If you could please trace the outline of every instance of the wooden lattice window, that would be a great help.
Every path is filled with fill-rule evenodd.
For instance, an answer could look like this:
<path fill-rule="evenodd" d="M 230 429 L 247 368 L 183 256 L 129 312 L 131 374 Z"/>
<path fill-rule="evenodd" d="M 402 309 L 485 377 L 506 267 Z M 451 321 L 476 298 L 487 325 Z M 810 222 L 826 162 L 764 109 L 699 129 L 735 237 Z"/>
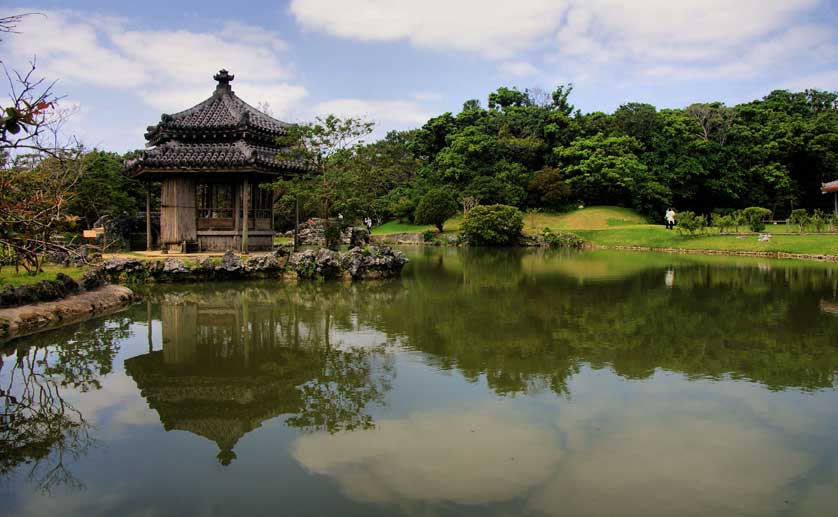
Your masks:
<path fill-rule="evenodd" d="M 206 219 L 232 219 L 234 211 L 234 185 L 225 183 L 199 183 L 196 187 L 198 217 Z"/>
<path fill-rule="evenodd" d="M 271 218 L 271 212 L 273 201 L 273 190 L 259 187 L 259 185 L 254 183 L 255 184 L 251 184 L 251 217 L 263 219 L 267 219 Z"/>

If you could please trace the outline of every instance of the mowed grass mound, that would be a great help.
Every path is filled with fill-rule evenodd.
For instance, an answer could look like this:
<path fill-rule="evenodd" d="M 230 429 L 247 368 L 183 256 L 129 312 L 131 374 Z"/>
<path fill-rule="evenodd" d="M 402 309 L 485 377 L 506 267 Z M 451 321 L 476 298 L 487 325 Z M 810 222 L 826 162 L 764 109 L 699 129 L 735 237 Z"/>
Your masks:
<path fill-rule="evenodd" d="M 553 230 L 583 230 L 604 229 L 649 224 L 647 218 L 628 208 L 609 206 L 595 206 L 566 213 L 532 212 L 526 213 L 524 219 L 525 226 L 524 231 L 531 234 L 539 234 L 546 228 Z"/>
<path fill-rule="evenodd" d="M 597 206 L 566 213 L 536 212 L 528 212 L 524 214 L 524 232 L 530 234 L 541 234 L 546 227 L 552 230 L 566 230 L 603 229 L 629 226 L 648 223 L 646 218 L 630 209 L 610 206 Z M 434 230 L 433 225 L 423 225 L 407 224 L 396 221 L 390 221 L 372 229 L 372 235 L 382 235 L 402 233 L 419 233 L 429 230 Z M 449 233 L 458 232 L 463 222 L 463 216 L 459 214 L 447 220 L 444 226 L 444 232 Z"/>

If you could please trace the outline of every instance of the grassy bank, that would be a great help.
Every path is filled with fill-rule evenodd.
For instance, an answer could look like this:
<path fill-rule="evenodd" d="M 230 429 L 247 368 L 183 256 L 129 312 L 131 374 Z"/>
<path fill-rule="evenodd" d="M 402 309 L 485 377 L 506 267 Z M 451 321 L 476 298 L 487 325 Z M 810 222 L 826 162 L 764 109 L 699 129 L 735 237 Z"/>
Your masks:
<path fill-rule="evenodd" d="M 84 274 L 85 269 L 78 267 L 66 267 L 48 264 L 43 266 L 43 271 L 37 275 L 29 275 L 22 267 L 18 273 L 15 273 L 14 266 L 4 266 L 0 272 L 0 288 L 9 285 L 16 287 L 24 285 L 33 284 L 45 280 L 51 280 L 55 279 L 58 273 L 63 273 L 77 280 Z"/>
<path fill-rule="evenodd" d="M 838 234 L 810 234 L 798 235 L 790 233 L 773 233 L 771 240 L 760 242 L 757 234 L 733 235 L 705 234 L 696 236 L 681 235 L 675 230 L 666 230 L 663 226 L 647 225 L 637 225 L 628 227 L 597 230 L 575 230 L 575 233 L 587 241 L 596 245 L 612 247 L 617 246 L 633 246 L 657 248 L 694 249 L 733 251 L 751 251 L 838 255 Z"/>

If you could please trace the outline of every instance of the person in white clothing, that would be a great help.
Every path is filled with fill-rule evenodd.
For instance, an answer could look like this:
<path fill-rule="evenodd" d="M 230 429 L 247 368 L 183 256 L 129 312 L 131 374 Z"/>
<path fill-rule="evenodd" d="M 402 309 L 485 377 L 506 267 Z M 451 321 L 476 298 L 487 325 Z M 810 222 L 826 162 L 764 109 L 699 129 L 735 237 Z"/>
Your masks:
<path fill-rule="evenodd" d="M 665 213 L 665 222 L 666 226 L 669 230 L 673 229 L 676 222 L 676 215 L 675 211 L 670 207 Z"/>

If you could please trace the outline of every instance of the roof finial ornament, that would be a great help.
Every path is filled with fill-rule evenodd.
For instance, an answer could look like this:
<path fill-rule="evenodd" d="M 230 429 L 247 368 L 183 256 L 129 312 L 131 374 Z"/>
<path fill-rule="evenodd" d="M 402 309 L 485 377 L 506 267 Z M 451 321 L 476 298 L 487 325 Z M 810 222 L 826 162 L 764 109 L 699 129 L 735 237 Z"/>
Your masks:
<path fill-rule="evenodd" d="M 234 80 L 234 75 L 229 73 L 226 69 L 222 69 L 217 73 L 213 77 L 218 83 L 217 89 L 221 90 L 222 89 L 230 90 L 230 82 Z"/>

